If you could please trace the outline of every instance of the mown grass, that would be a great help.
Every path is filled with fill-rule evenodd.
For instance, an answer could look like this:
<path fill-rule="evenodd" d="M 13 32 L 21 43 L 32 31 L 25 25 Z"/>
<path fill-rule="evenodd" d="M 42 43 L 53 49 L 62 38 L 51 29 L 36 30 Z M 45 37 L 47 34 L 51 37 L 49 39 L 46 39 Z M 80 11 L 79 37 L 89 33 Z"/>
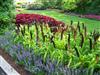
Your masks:
<path fill-rule="evenodd" d="M 38 14 L 36 13 L 40 14 L 50 16 L 58 20 L 62 21 L 67 24 L 69 25 L 71 20 L 73 20 L 75 25 L 76 25 L 79 20 L 81 23 L 85 23 L 85 24 L 87 27 L 89 32 L 92 32 L 94 29 L 100 32 L 100 21 L 94 20 L 93 19 L 81 18 L 77 16 L 68 15 L 57 12 L 53 10 L 22 10 L 21 13 L 31 13 L 29 14 L 34 13 Z"/>

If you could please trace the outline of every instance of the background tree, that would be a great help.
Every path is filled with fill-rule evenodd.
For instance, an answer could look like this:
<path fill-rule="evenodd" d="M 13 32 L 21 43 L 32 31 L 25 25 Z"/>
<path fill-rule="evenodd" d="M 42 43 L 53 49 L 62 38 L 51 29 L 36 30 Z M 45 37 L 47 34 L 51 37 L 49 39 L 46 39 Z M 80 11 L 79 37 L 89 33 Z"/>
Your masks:
<path fill-rule="evenodd" d="M 100 12 L 100 0 L 79 0 L 76 4 L 77 8 L 74 10 L 78 13 L 87 14 L 99 14 Z"/>
<path fill-rule="evenodd" d="M 91 0 L 91 4 L 89 8 L 88 10 L 87 8 L 87 12 L 93 14 L 99 14 L 100 16 L 100 0 Z"/>

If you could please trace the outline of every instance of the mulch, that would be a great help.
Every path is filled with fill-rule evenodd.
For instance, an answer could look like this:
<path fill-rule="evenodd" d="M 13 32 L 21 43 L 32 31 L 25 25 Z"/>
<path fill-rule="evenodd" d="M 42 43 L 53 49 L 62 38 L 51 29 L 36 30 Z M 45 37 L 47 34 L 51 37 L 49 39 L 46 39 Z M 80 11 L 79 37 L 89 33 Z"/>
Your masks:
<path fill-rule="evenodd" d="M 24 69 L 24 67 L 17 64 L 16 63 L 9 54 L 4 51 L 4 50 L 0 48 L 0 54 L 12 67 L 21 75 L 32 75 L 32 74 Z"/>

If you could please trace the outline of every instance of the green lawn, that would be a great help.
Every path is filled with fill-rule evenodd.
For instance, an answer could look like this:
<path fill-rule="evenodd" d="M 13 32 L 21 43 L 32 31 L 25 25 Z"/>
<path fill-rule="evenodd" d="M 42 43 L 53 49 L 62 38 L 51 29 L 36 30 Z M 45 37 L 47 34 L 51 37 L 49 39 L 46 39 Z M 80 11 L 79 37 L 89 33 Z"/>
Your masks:
<path fill-rule="evenodd" d="M 88 31 L 91 31 L 89 32 L 93 31 L 95 29 L 100 32 L 100 21 L 90 19 L 77 17 L 77 16 L 66 15 L 52 10 L 24 10 L 20 13 L 36 13 L 44 15 L 50 16 L 58 20 L 62 21 L 67 24 L 69 24 L 71 20 L 73 20 L 75 25 L 76 25 L 78 21 L 85 23 L 86 27 L 87 25 Z"/>

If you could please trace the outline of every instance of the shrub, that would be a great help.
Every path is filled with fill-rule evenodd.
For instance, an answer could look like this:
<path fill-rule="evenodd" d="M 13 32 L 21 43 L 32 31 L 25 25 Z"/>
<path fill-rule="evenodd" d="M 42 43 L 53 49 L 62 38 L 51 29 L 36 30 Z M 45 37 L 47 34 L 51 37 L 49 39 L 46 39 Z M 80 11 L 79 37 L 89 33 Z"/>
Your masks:
<path fill-rule="evenodd" d="M 63 1 L 62 9 L 65 10 L 72 10 L 76 8 L 77 7 L 76 4 L 77 1 L 75 0 L 65 0 L 67 1 Z"/>
<path fill-rule="evenodd" d="M 55 0 L 43 0 L 41 1 L 44 7 L 49 8 L 54 8 L 55 6 Z"/>
<path fill-rule="evenodd" d="M 16 8 L 26 8 L 28 4 L 29 3 L 23 2 L 18 2 L 14 5 L 16 5 Z"/>
<path fill-rule="evenodd" d="M 4 28 L 4 27 L 9 26 L 9 23 L 10 25 L 12 18 L 13 20 L 13 12 L 12 12 L 14 8 L 13 5 L 13 0 L 3 0 L 5 1 L 1 0 L 0 1 L 0 28 Z"/>
<path fill-rule="evenodd" d="M 45 5 L 44 7 L 43 4 L 29 4 L 27 8 L 29 10 L 42 10 L 46 9 Z"/>
<path fill-rule="evenodd" d="M 61 9 L 63 0 L 41 0 L 41 4 L 42 3 L 44 7 L 48 8 L 57 9 Z"/>
<path fill-rule="evenodd" d="M 0 12 L 0 24 L 1 22 L 0 26 L 1 28 L 8 24 L 10 20 L 10 18 L 7 13 L 8 12 L 2 13 L 4 12 Z"/>

